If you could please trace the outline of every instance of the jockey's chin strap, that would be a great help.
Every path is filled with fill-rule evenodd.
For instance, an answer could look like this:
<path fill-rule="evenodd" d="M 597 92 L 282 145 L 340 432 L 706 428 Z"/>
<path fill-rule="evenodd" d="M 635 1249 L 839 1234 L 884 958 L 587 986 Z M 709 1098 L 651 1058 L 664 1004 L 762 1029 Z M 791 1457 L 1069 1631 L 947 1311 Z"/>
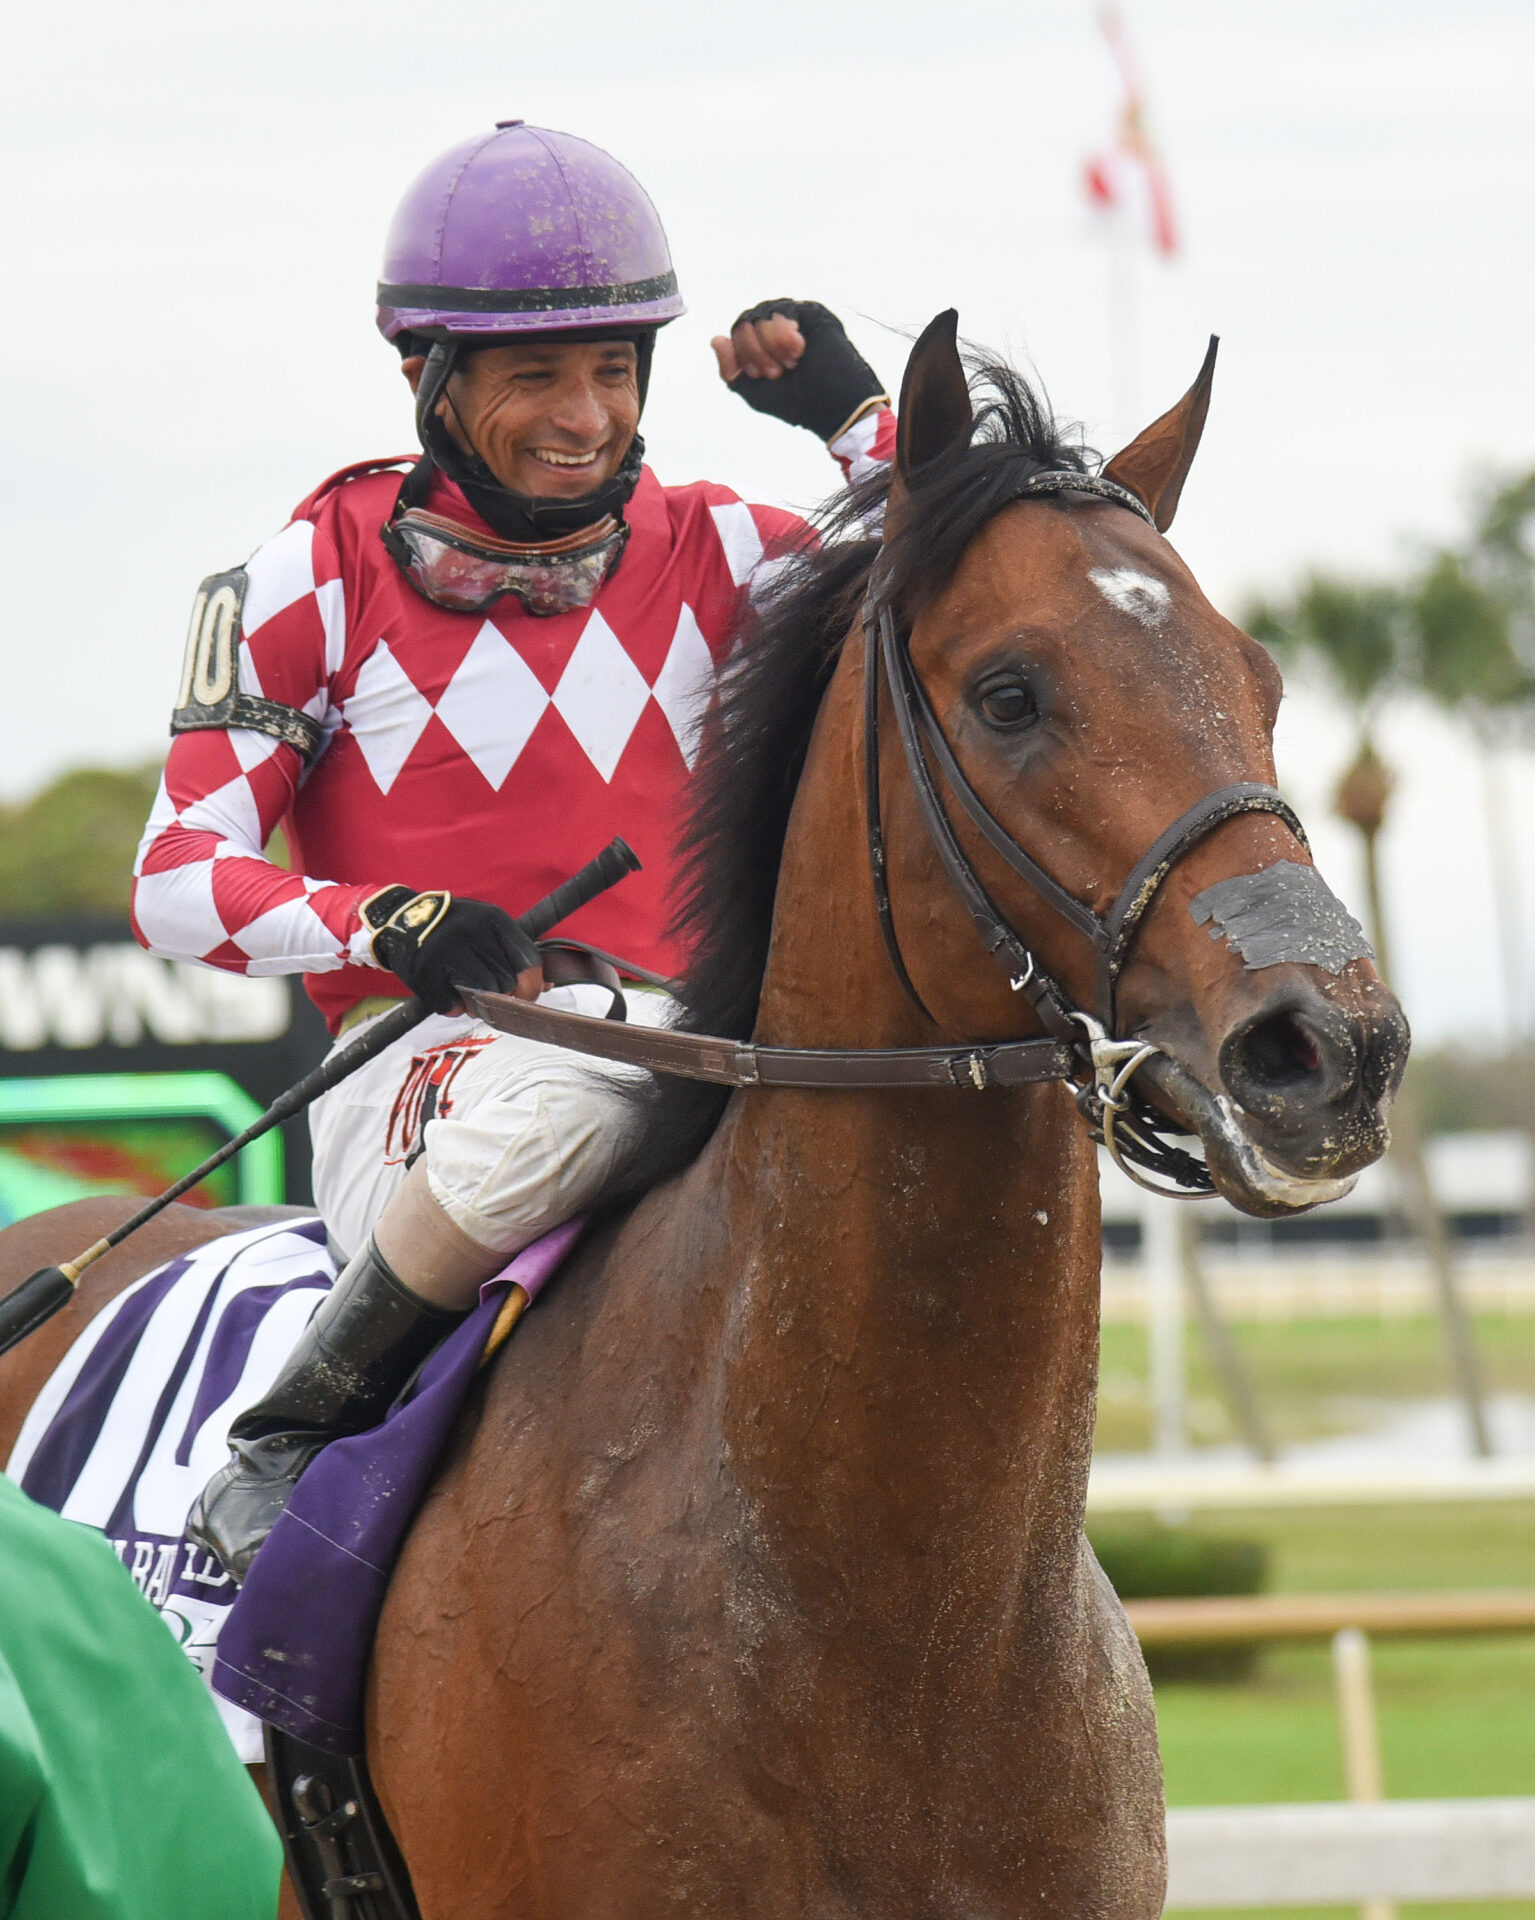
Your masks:
<path fill-rule="evenodd" d="M 1277 789 L 1242 781 L 1214 790 L 1179 815 L 1139 858 L 1106 914 L 1101 916 L 1062 887 L 991 815 L 956 758 L 910 661 L 909 637 L 896 627 L 883 564 L 877 562 L 864 600 L 865 764 L 868 848 L 879 925 L 894 972 L 913 1005 L 936 1026 L 905 965 L 893 918 L 880 799 L 880 687 L 887 686 L 908 771 L 928 836 L 984 944 L 1031 1006 L 1048 1037 L 947 1048 L 807 1049 L 760 1046 L 715 1036 L 621 1025 L 532 1005 L 507 995 L 463 990 L 465 1008 L 494 1028 L 657 1072 L 733 1087 L 855 1088 L 1014 1087 L 1066 1079 L 1077 1083 L 1077 1102 L 1093 1132 L 1131 1179 L 1152 1190 L 1190 1199 L 1215 1190 L 1204 1163 L 1165 1137 L 1172 1130 L 1131 1083 L 1139 1069 L 1160 1050 L 1147 1040 L 1114 1037 L 1116 989 L 1134 939 L 1165 880 L 1183 857 L 1226 820 L 1255 810 L 1276 815 L 1307 845 L 1299 820 Z M 957 838 L 928 765 L 929 754 L 945 786 L 990 847 L 1065 922 L 1088 941 L 1096 955 L 1095 1012 L 1077 1008 L 996 905 Z M 1079 492 L 1110 500 L 1155 523 L 1135 494 L 1101 477 L 1051 470 L 1030 475 L 1016 489 L 1017 497 Z"/>

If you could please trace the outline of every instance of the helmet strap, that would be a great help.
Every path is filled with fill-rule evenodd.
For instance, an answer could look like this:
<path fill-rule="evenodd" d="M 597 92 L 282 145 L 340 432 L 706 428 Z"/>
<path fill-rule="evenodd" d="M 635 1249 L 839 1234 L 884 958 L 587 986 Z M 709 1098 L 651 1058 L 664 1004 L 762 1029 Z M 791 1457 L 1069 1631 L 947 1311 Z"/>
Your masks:
<path fill-rule="evenodd" d="M 620 518 L 640 479 L 645 444 L 637 431 L 616 474 L 593 492 L 575 499 L 523 495 L 503 485 L 476 451 L 464 451 L 436 410 L 444 396 L 453 405 L 449 384 L 467 342 L 459 335 L 433 341 L 415 395 L 418 439 L 432 464 L 459 487 L 476 513 L 502 538 L 524 544 L 558 538 L 592 524 L 611 514 Z M 654 343 L 654 329 L 626 331 L 620 336 L 586 333 L 588 339 L 621 337 L 634 340 L 638 359 L 637 376 L 641 408 L 647 394 Z M 472 436 L 454 407 L 463 436 L 473 448 Z"/>

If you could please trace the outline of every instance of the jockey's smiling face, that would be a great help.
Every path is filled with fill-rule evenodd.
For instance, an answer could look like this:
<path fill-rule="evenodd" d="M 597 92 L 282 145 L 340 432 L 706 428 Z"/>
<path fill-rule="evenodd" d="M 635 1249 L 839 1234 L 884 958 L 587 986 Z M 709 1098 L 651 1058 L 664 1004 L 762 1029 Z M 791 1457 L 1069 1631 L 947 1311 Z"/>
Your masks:
<path fill-rule="evenodd" d="M 640 412 L 636 348 L 632 342 L 529 341 L 484 348 L 464 358 L 436 411 L 464 451 L 476 452 L 503 485 L 522 495 L 575 499 L 592 492 L 615 475 L 637 431 Z M 414 393 L 425 362 L 411 355 L 401 367 Z"/>

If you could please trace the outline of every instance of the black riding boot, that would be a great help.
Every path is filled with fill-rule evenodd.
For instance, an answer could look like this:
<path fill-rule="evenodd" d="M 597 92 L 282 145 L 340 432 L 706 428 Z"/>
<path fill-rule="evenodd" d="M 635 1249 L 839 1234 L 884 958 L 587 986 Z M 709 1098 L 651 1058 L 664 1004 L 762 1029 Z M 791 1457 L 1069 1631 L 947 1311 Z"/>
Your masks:
<path fill-rule="evenodd" d="M 195 1504 L 187 1522 L 187 1536 L 211 1552 L 239 1584 L 302 1474 L 329 1441 L 376 1426 L 419 1365 L 463 1315 L 426 1303 L 399 1280 L 370 1239 L 322 1301 L 278 1377 L 263 1399 L 239 1416 L 230 1429 L 231 1459 L 214 1475 Z"/>

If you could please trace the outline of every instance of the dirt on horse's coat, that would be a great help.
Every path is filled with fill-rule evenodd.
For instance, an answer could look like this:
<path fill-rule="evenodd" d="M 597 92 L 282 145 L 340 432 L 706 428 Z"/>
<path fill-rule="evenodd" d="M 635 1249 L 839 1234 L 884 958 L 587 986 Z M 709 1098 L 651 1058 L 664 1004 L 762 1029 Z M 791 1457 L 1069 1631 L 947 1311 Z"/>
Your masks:
<path fill-rule="evenodd" d="M 1163 1813 L 1152 1701 L 1138 1649 L 1082 1535 L 1096 1368 L 1100 1233 L 1094 1153 L 1065 1088 L 986 1094 L 738 1093 L 696 1163 L 577 1255 L 555 1311 L 533 1319 L 491 1376 L 406 1547 L 382 1620 L 373 1673 L 371 1763 L 428 1915 L 793 1916 L 1153 1916 L 1162 1910 Z M 1212 612 L 1178 558 L 1151 529 L 1106 503 L 1038 503 L 999 512 L 914 622 L 912 659 L 950 739 L 993 812 L 1077 895 L 1101 907 L 1155 833 L 1203 791 L 1234 778 L 1269 782 L 1277 680 L 1265 655 Z M 937 1034 L 904 997 L 883 951 L 864 854 L 860 648 L 844 644 L 813 729 L 784 842 L 755 1040 L 803 1046 L 894 1045 L 1015 1036 L 1021 1014 L 948 890 L 892 754 L 882 780 L 899 941 Z M 1215 881 L 1305 853 L 1276 818 L 1233 819 L 1192 854 L 1152 913 L 1123 983 L 1124 1030 L 1166 1040 L 1206 1085 L 1220 1086 L 1220 1045 L 1301 970 L 1255 977 L 1193 926 L 1187 901 Z M 1085 1000 L 1091 958 L 958 822 L 967 850 L 1052 973 Z M 1050 746 L 988 738 L 974 695 L 1021 668 L 1048 716 Z M 1165 420 L 1118 469 L 1152 506 L 1176 491 L 1193 449 Z M 1123 567 L 1166 584 L 1167 619 L 1111 612 L 1090 576 Z M 1371 969 L 1357 962 L 1327 986 L 1335 1015 L 1361 1029 L 1391 1016 Z M 902 420 L 943 412 L 920 375 Z"/>
<path fill-rule="evenodd" d="M 1067 1089 L 736 1093 L 693 1163 L 582 1243 L 551 1301 L 480 1378 L 389 1588 L 368 1696 L 371 1767 L 428 1920 L 652 1920 L 686 1911 L 695 1920 L 1153 1920 L 1163 1906 L 1163 1807 L 1151 1694 L 1136 1642 L 1082 1535 L 1096 1384 L 1100 1231 L 1094 1151 Z M 1265 653 L 1218 616 L 1158 531 L 1102 498 L 998 504 L 908 605 L 912 667 L 986 808 L 1069 892 L 1101 913 L 1155 834 L 1204 793 L 1236 779 L 1270 783 L 1278 679 Z M 879 1047 L 1015 1039 L 1031 1026 L 944 877 L 887 731 L 882 771 L 889 881 L 899 945 L 931 1025 L 902 990 L 883 944 L 866 858 L 861 660 L 850 603 L 838 628 L 800 647 L 804 728 L 758 726 L 755 789 L 735 792 L 741 847 L 757 813 L 783 822 L 770 857 L 738 858 L 734 883 L 764 900 L 753 1038 L 770 1045 Z M 1219 1176 L 1236 1202 L 1271 1212 L 1375 1158 L 1404 1040 L 1394 1003 L 1362 956 L 1333 973 L 1288 961 L 1256 970 L 1193 922 L 1189 901 L 1217 883 L 1308 855 L 1278 816 L 1246 813 L 1204 839 L 1163 885 L 1120 982 L 1120 1030 L 1159 1045 L 1204 1098 L 1240 1115 L 1252 1155 Z M 897 552 L 1006 462 L 1056 468 L 1074 458 L 1016 386 L 1003 442 L 970 450 L 971 406 L 950 325 L 924 334 L 908 369 L 888 523 Z M 1093 953 L 959 819 L 954 829 L 999 906 L 1078 1005 L 1091 1004 Z M 1166 527 L 1198 440 L 1208 378 L 1106 469 Z M 168 1215 L 156 1243 L 107 1257 L 89 1298 L 0 1365 L 7 1405 L 42 1377 L 103 1291 L 178 1248 L 187 1225 Z M 59 1218 L 4 1236 L 9 1273 L 58 1257 Z M 764 694 L 799 605 L 791 589 L 767 616 L 753 690 Z"/>

